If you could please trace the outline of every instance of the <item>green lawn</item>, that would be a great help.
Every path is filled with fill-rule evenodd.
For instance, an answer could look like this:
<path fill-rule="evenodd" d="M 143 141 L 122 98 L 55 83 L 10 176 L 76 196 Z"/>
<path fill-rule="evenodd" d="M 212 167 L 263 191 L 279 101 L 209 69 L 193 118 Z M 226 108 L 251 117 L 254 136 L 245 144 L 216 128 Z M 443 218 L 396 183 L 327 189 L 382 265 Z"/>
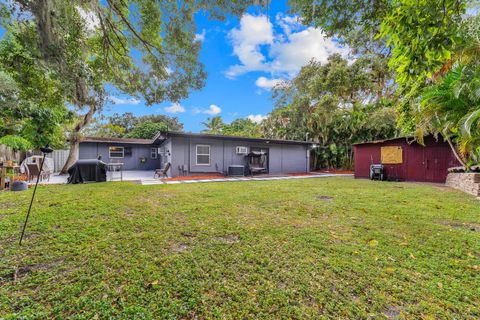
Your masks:
<path fill-rule="evenodd" d="M 0 192 L 0 318 L 145 319 L 159 318 L 230 319 L 255 318 L 323 318 L 478 319 L 480 315 L 480 202 L 469 195 L 437 186 L 405 183 L 376 182 L 345 178 L 142 186 L 129 183 L 107 183 L 40 187 L 23 247 L 18 247 L 18 238 L 31 192 Z"/>

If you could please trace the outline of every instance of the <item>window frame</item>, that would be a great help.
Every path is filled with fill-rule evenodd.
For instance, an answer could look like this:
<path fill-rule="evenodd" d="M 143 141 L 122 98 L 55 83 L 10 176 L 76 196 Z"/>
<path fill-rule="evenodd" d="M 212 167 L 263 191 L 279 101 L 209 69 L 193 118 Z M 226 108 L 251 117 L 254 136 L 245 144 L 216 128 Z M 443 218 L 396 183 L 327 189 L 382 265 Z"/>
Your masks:
<path fill-rule="evenodd" d="M 158 148 L 156 147 L 151 147 L 150 152 L 150 158 L 153 159 L 158 159 Z M 153 154 L 154 156 L 154 157 L 152 156 Z"/>
<path fill-rule="evenodd" d="M 108 148 L 109 154 L 109 158 L 112 159 L 123 159 L 125 156 L 125 147 L 123 146 L 109 146 L 109 150 Z M 111 149 L 114 148 L 121 148 L 121 150 L 122 156 L 120 157 L 116 156 L 112 157 L 112 153 Z M 114 153 L 120 153 L 120 151 L 114 151 Z"/>
<path fill-rule="evenodd" d="M 196 165 L 199 166 L 210 166 L 211 164 L 211 147 L 210 145 L 202 144 L 196 144 L 195 157 L 196 155 Z M 198 163 L 198 157 L 199 155 L 202 156 L 206 156 L 208 155 L 208 163 Z M 201 147 L 208 147 L 208 154 L 202 153 L 200 155 L 198 152 L 198 148 Z"/>
<path fill-rule="evenodd" d="M 248 154 L 248 147 L 246 146 L 236 146 L 235 151 L 236 154 L 239 155 L 243 155 Z M 239 152 L 240 149 L 242 149 L 245 151 L 243 152 Z"/>

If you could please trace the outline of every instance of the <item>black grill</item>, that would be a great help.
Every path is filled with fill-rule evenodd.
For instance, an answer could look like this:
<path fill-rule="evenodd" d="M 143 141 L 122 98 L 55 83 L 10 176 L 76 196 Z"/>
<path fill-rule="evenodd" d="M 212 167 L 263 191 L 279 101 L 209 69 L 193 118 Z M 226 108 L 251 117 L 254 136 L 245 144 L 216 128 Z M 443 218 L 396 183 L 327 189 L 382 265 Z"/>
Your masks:
<path fill-rule="evenodd" d="M 384 166 L 381 164 L 372 164 L 370 167 L 370 179 L 373 180 L 384 180 Z"/>

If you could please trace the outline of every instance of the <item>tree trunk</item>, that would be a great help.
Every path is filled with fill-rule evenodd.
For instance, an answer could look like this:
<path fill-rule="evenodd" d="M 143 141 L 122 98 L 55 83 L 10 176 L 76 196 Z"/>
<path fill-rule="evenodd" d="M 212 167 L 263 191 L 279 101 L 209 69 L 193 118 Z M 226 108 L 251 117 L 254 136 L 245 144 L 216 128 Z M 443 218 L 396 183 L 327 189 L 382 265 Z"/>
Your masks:
<path fill-rule="evenodd" d="M 69 154 L 67 158 L 66 162 L 60 173 L 61 174 L 66 174 L 68 169 L 69 168 L 73 165 L 78 158 L 79 148 L 79 142 L 71 136 L 70 139 L 70 145 Z"/>
<path fill-rule="evenodd" d="M 453 152 L 453 153 L 456 158 L 460 163 L 463 167 L 465 170 L 466 166 L 466 165 L 462 158 L 459 155 L 455 147 L 451 141 L 449 137 L 446 138 L 446 139 L 450 147 Z"/>
<path fill-rule="evenodd" d="M 69 154 L 67 158 L 66 162 L 61 171 L 60 174 L 66 174 L 68 169 L 73 165 L 78 158 L 79 150 L 80 135 L 80 131 L 88 125 L 91 121 L 97 109 L 97 106 L 93 105 L 89 107 L 88 112 L 84 115 L 82 120 L 77 124 L 70 135 L 70 147 Z"/>

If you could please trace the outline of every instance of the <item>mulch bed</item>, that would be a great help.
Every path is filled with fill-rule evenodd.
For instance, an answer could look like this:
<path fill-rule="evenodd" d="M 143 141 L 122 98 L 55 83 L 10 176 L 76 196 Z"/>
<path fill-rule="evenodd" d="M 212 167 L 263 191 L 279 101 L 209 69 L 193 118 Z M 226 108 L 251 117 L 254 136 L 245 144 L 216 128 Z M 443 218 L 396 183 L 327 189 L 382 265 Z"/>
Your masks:
<path fill-rule="evenodd" d="M 185 176 L 181 176 L 172 178 L 164 179 L 167 181 L 174 181 L 193 180 L 212 179 L 226 178 L 226 176 L 218 174 L 213 174 L 211 175 L 201 175 Z"/>
<path fill-rule="evenodd" d="M 301 172 L 295 172 L 293 173 L 287 173 L 288 176 L 308 176 L 312 175 L 311 173 Z"/>
<path fill-rule="evenodd" d="M 316 170 L 312 172 L 321 173 L 340 174 L 354 174 L 354 171 L 350 170 L 342 169 L 319 169 L 321 170 Z"/>

